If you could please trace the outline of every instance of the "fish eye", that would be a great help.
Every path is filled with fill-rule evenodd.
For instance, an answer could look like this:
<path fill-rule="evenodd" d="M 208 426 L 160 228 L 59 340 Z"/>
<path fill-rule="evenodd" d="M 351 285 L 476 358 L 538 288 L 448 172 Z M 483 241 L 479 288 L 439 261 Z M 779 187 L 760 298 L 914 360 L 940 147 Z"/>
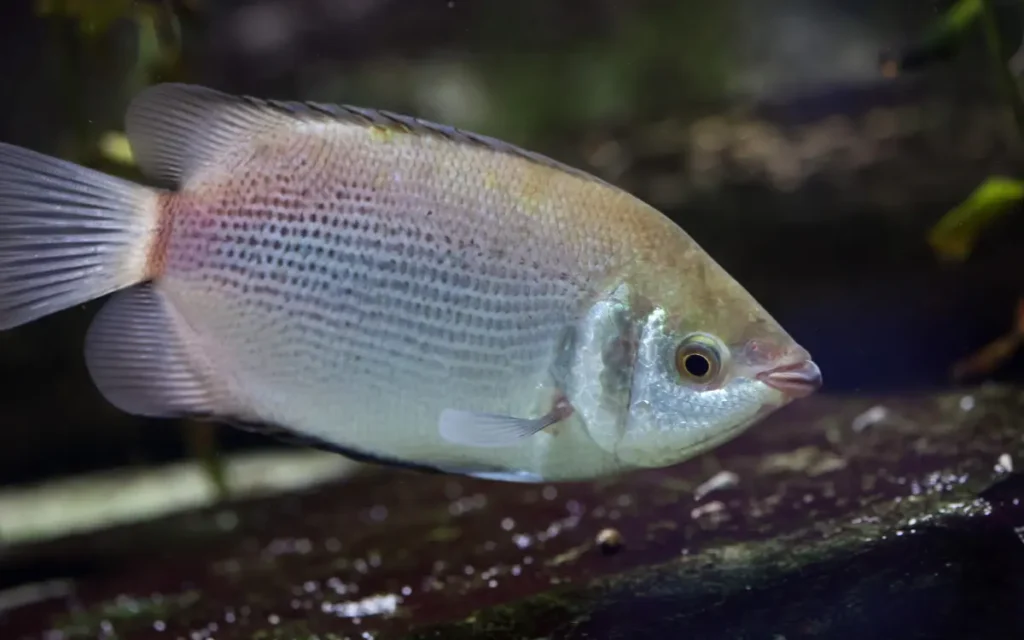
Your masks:
<path fill-rule="evenodd" d="M 721 355 L 713 340 L 705 336 L 696 335 L 685 338 L 676 349 L 675 358 L 675 366 L 678 374 L 682 379 L 697 383 L 706 383 L 716 378 L 721 370 Z"/>

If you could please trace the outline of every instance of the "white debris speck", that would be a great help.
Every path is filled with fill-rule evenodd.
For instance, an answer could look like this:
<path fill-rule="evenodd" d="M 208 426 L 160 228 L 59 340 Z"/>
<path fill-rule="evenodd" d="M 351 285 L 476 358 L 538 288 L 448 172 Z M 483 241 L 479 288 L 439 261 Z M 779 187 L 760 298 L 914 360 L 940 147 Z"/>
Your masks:
<path fill-rule="evenodd" d="M 328 611 L 339 617 L 350 618 L 354 621 L 366 616 L 390 615 L 395 613 L 402 599 L 393 594 L 382 594 L 365 598 L 361 600 L 343 602 L 332 604 L 324 603 L 323 610 Z"/>
<path fill-rule="evenodd" d="M 856 417 L 852 422 L 852 429 L 856 432 L 860 432 L 885 420 L 889 417 L 889 411 L 883 406 L 878 405 L 869 409 Z"/>
<path fill-rule="evenodd" d="M 709 514 L 717 513 L 725 509 L 725 505 L 718 501 L 714 501 L 696 508 L 691 511 L 691 516 L 693 519 L 697 519 L 704 515 Z"/>
<path fill-rule="evenodd" d="M 965 395 L 960 398 L 959 405 L 962 411 L 967 412 L 971 411 L 975 406 L 975 398 L 971 395 Z"/>
<path fill-rule="evenodd" d="M 1011 473 L 1013 470 L 1013 461 L 1011 456 L 1007 453 L 1004 453 L 999 456 L 995 469 L 998 473 Z"/>
<path fill-rule="evenodd" d="M 734 486 L 738 483 L 739 479 L 738 475 L 730 471 L 720 471 L 699 486 L 694 492 L 694 499 L 698 501 L 702 500 L 706 495 L 714 491 Z"/>

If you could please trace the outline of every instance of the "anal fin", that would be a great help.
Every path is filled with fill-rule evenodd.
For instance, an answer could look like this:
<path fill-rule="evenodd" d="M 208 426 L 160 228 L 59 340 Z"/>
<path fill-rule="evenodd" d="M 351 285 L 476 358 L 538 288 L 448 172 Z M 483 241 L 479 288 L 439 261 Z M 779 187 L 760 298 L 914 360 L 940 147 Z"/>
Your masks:
<path fill-rule="evenodd" d="M 479 471 L 469 470 L 461 472 L 464 474 L 474 478 L 496 482 L 529 484 L 533 484 L 545 482 L 545 479 L 541 476 L 531 472 L 523 470 L 503 471 Z"/>
<path fill-rule="evenodd" d="M 444 469 L 434 466 L 368 452 L 309 434 L 303 433 L 275 423 L 225 416 L 203 416 L 207 420 L 271 438 L 288 445 L 313 449 L 342 456 L 363 464 L 400 468 L 422 473 L 435 474 L 447 473 Z"/>
<path fill-rule="evenodd" d="M 260 434 L 290 445 L 314 449 L 343 456 L 356 462 L 366 465 L 399 469 L 430 475 L 458 475 L 500 482 L 537 483 L 545 481 L 542 477 L 526 470 L 504 469 L 493 467 L 472 467 L 464 466 L 450 467 L 440 464 L 414 461 L 366 451 L 293 430 L 277 424 L 219 416 L 203 416 L 207 420 L 227 425 L 234 428 Z"/>
<path fill-rule="evenodd" d="M 194 358 L 195 350 L 189 353 L 183 333 L 184 325 L 174 321 L 174 309 L 152 284 L 144 284 L 116 293 L 97 314 L 86 335 L 85 348 L 86 365 L 95 384 L 106 399 L 121 410 L 136 415 L 152 417 L 176 417 L 217 414 L 222 408 L 218 391 L 212 386 L 208 368 Z"/>

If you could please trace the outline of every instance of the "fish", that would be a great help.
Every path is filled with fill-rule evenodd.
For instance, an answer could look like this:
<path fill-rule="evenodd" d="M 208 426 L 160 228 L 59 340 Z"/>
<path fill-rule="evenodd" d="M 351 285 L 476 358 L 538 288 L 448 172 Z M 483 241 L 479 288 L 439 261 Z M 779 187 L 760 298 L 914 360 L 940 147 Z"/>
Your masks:
<path fill-rule="evenodd" d="M 674 465 L 717 447 L 780 408 L 815 392 L 823 383 L 819 366 L 753 296 L 672 220 L 643 200 L 581 169 L 511 143 L 411 116 L 366 107 L 253 97 L 192 84 L 164 83 L 142 89 L 125 110 L 125 133 L 141 176 L 137 182 L 12 144 L 0 143 L 0 331 L 108 296 L 85 332 L 84 358 L 91 381 L 106 401 L 127 414 L 168 420 L 186 418 L 222 423 L 379 464 L 508 482 L 572 482 Z"/>

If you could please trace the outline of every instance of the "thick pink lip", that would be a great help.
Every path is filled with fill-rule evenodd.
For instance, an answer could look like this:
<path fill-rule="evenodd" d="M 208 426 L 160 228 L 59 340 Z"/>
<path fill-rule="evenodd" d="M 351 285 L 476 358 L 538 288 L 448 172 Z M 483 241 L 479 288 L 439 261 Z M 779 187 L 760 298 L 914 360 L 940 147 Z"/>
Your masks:
<path fill-rule="evenodd" d="M 819 389 L 822 384 L 822 375 L 818 366 L 810 358 L 799 362 L 781 366 L 758 374 L 757 379 L 793 398 L 801 398 L 810 395 Z"/>

